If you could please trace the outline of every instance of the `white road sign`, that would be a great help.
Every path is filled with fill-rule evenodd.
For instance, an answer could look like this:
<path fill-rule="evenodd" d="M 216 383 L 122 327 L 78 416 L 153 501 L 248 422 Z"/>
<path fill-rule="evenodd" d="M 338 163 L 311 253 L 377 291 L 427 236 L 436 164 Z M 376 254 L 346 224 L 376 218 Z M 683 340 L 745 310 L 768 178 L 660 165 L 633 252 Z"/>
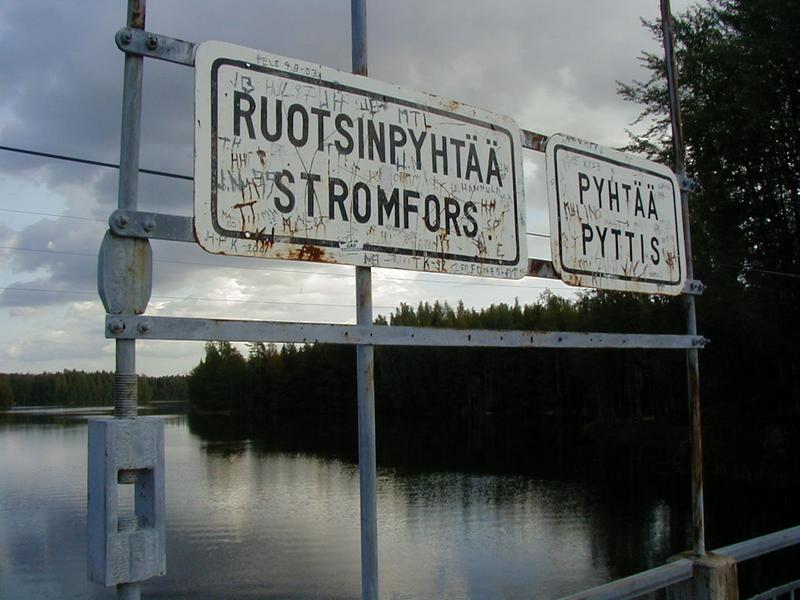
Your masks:
<path fill-rule="evenodd" d="M 546 163 L 551 230 L 551 243 L 554 267 L 564 281 L 571 285 L 627 291 L 676 295 L 682 292 L 686 277 L 682 211 L 679 186 L 674 173 L 663 165 L 557 133 L 547 140 Z"/>
<path fill-rule="evenodd" d="M 209 252 L 233 255 L 328 262 L 508 278 L 522 278 L 527 269 L 520 131 L 511 119 L 452 101 L 317 65 L 218 42 L 201 43 L 196 53 L 195 154 L 195 231 L 199 244 Z"/>

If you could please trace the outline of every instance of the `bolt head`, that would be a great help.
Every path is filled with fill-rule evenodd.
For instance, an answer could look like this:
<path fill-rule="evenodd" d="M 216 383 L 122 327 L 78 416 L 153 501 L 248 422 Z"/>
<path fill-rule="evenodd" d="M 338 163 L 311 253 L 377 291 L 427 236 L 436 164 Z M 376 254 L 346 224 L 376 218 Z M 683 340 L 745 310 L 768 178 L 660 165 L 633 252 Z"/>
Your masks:
<path fill-rule="evenodd" d="M 153 35 L 149 35 L 147 41 L 147 45 L 148 49 L 153 50 L 158 46 L 158 38 Z"/>
<path fill-rule="evenodd" d="M 109 331 L 114 334 L 119 334 L 125 331 L 125 327 L 124 323 L 120 320 L 109 322 L 108 327 Z"/>
<path fill-rule="evenodd" d="M 116 221 L 118 226 L 121 228 L 125 228 L 129 225 L 129 220 L 128 216 L 124 215 L 119 215 L 121 216 L 118 216 Z"/>
<path fill-rule="evenodd" d="M 137 328 L 138 332 L 142 334 L 147 334 L 150 330 L 150 326 L 148 322 L 144 321 L 138 323 Z"/>
<path fill-rule="evenodd" d="M 132 33 L 129 31 L 124 31 L 121 35 L 121 43 L 124 45 L 129 45 L 132 41 Z"/>
<path fill-rule="evenodd" d="M 143 229 L 147 232 L 151 232 L 155 229 L 156 225 L 155 221 L 152 219 L 148 219 L 144 221 L 143 225 Z"/>

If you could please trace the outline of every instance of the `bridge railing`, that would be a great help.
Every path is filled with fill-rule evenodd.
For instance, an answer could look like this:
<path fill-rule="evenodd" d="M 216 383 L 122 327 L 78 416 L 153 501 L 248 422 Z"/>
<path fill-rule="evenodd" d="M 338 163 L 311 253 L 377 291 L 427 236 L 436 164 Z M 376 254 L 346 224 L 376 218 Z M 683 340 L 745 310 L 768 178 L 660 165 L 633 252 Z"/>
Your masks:
<path fill-rule="evenodd" d="M 720 548 L 703 557 L 684 555 L 664 565 L 561 598 L 560 600 L 631 600 L 662 589 L 667 590 L 667 599 L 672 600 L 738 600 L 738 583 L 736 577 L 736 564 L 794 545 L 800 545 L 800 525 Z M 794 600 L 796 595 L 800 599 L 800 578 L 755 596 L 749 600 L 764 600 L 788 597 Z"/>

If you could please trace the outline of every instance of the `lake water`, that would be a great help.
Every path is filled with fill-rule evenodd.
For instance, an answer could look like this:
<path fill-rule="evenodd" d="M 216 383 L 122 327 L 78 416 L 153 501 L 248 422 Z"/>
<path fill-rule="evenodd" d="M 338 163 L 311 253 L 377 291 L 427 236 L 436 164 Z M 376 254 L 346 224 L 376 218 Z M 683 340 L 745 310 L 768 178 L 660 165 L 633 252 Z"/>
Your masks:
<path fill-rule="evenodd" d="M 681 475 L 630 476 L 630 463 L 618 462 L 620 472 L 589 476 L 603 462 L 593 462 L 577 476 L 554 477 L 552 465 L 576 459 L 559 448 L 510 441 L 501 430 L 496 437 L 480 441 L 399 427 L 379 429 L 378 499 L 381 597 L 388 599 L 493 599 L 554 598 L 656 565 L 690 545 L 689 480 Z M 167 495 L 167 575 L 143 583 L 143 598 L 251 598 L 355 599 L 360 595 L 358 471 L 353 458 L 353 431 L 304 422 L 255 424 L 232 418 L 167 415 L 165 433 Z M 0 599 L 115 598 L 114 592 L 86 579 L 86 476 L 87 414 L 83 411 L 37 411 L 0 415 Z M 717 503 L 727 509 L 709 521 L 725 530 L 717 545 L 792 524 L 792 503 L 770 494 L 786 515 L 777 518 L 773 509 L 757 510 L 739 497 Z"/>

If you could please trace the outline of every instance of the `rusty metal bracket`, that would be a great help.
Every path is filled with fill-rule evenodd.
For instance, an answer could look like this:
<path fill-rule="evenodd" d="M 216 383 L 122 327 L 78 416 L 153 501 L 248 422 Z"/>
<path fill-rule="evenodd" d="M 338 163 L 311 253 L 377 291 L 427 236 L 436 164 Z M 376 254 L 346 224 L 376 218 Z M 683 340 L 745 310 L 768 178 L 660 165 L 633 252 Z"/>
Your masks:
<path fill-rule="evenodd" d="M 547 140 L 547 136 L 539 133 L 523 129 L 521 129 L 522 147 L 524 148 L 543 153 L 545 150 L 545 144 Z"/>
<path fill-rule="evenodd" d="M 119 209 L 112 213 L 109 219 L 109 225 L 114 234 L 125 237 L 156 239 L 196 243 L 193 218 L 152 212 L 142 212 L 133 210 Z"/>
<path fill-rule="evenodd" d="M 351 345 L 460 347 L 555 348 L 622 348 L 675 349 L 702 348 L 710 341 L 701 336 L 658 334 L 621 334 L 594 332 L 565 332 L 510 330 L 460 330 L 433 328 L 264 321 L 123 315 L 106 315 L 106 338 L 205 341 L 217 340 L 249 342 L 322 343 Z"/>
<path fill-rule="evenodd" d="M 690 280 L 686 280 L 682 294 L 686 294 L 695 296 L 702 295 L 706 287 L 704 283 L 699 280 L 692 279 Z"/>
<path fill-rule="evenodd" d="M 195 52 L 197 45 L 193 43 L 174 38 L 132 28 L 122 28 L 115 34 L 115 40 L 119 49 L 127 53 L 153 58 L 187 66 L 194 66 Z"/>
<path fill-rule="evenodd" d="M 537 259 L 528 259 L 528 270 L 527 277 L 533 277 L 551 279 L 560 279 L 559 275 L 557 274 L 553 265 L 552 261 Z"/>

